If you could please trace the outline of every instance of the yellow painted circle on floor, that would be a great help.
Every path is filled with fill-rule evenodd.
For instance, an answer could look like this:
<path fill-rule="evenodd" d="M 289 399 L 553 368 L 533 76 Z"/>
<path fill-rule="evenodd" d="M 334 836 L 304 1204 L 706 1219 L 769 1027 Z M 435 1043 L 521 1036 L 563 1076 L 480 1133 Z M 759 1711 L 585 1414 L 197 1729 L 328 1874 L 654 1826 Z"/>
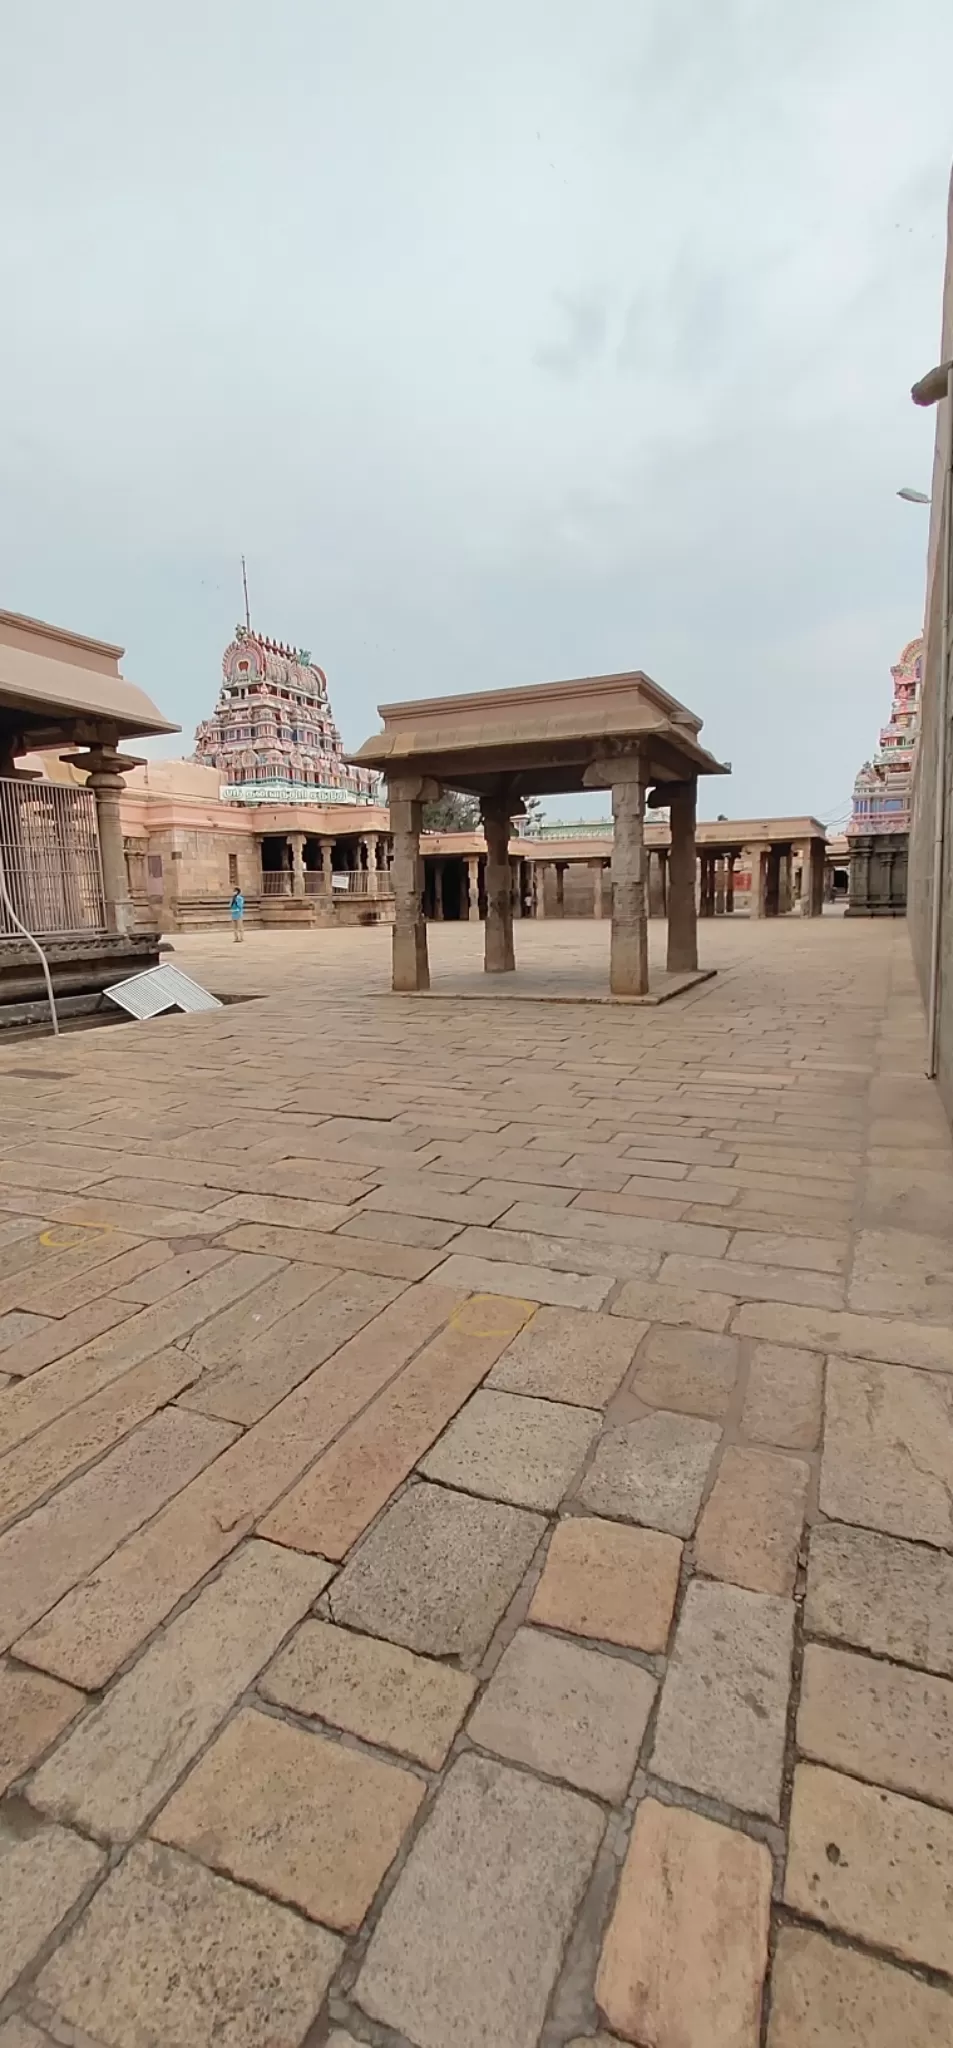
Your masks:
<path fill-rule="evenodd" d="M 537 1304 L 517 1298 L 488 1295 L 474 1295 L 450 1316 L 450 1326 L 468 1334 L 487 1337 L 515 1335 L 536 1311 Z"/>
<path fill-rule="evenodd" d="M 41 1233 L 39 1241 L 45 1248 L 58 1249 L 67 1249 L 78 1248 L 110 1233 L 113 1228 L 112 1224 L 98 1223 L 87 1224 L 78 1222 L 51 1226 Z"/>

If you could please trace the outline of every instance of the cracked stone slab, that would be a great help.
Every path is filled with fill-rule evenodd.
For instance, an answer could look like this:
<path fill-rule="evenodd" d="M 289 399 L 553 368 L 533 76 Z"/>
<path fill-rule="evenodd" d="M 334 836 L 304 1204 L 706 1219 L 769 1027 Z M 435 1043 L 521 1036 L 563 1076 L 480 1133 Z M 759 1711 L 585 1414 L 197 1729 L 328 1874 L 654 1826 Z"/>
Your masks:
<path fill-rule="evenodd" d="M 602 1837 L 604 1814 L 585 1797 L 471 1753 L 455 1763 L 386 1903 L 357 1982 L 355 1997 L 366 2013 L 427 2048 L 535 2048 L 572 1925 Z"/>
<path fill-rule="evenodd" d="M 589 1408 L 488 1390 L 476 1391 L 420 1465 L 427 1476 L 474 1493 L 534 1509 L 555 1509 L 583 1462 L 602 1422 L 599 1414 Z"/>
<path fill-rule="evenodd" d="M 721 1433 L 718 1423 L 662 1411 L 642 1420 L 606 1430 L 578 1492 L 579 1503 L 596 1514 L 631 1521 L 683 1537 L 691 1533 L 699 1508 L 707 1476 Z"/>
<path fill-rule="evenodd" d="M 650 1767 L 655 1774 L 752 1814 L 779 1819 L 794 1626 L 794 1602 L 728 1585 L 695 1580 L 688 1588 L 664 1685 Z"/>
<path fill-rule="evenodd" d="M 623 1801 L 631 1781 L 656 1690 L 656 1681 L 644 1668 L 528 1627 L 519 1631 L 505 1651 L 469 1722 L 467 1731 L 478 1745 L 615 1803 Z"/>
<path fill-rule="evenodd" d="M 137 1843 L 106 1881 L 40 1975 L 36 1991 L 64 2021 L 100 2041 L 128 2048 L 172 2042 L 202 2048 L 261 2048 L 265 2043 L 300 2043 L 318 2012 L 342 1952 L 341 1940 L 274 1902 L 214 1874 L 184 1856 L 152 1842 Z"/>
<path fill-rule="evenodd" d="M 866 1361 L 831 1358 L 828 1363 L 824 1441 L 819 1500 L 826 1517 L 953 1549 L 953 1380 L 943 1374 Z M 953 1370 L 953 1343 L 950 1339 L 950 1366 Z"/>
<path fill-rule="evenodd" d="M 785 1927 L 780 1930 L 772 1977 L 772 2003 L 767 2048 L 915 2048 L 948 2048 L 953 2038 L 953 1999 L 946 1989 L 931 1986 L 890 1963 L 833 1942 L 821 1933 L 798 1927 Z"/>
<path fill-rule="evenodd" d="M 831 1638 L 869 1650 L 876 1655 L 953 1677 L 953 1557 L 875 1531 L 833 1523 L 817 1523 L 811 1536 L 804 1626 L 810 1635 Z"/>
<path fill-rule="evenodd" d="M 546 1526 L 544 1517 L 513 1507 L 424 1483 L 412 1487 L 385 1513 L 335 1582 L 329 1597 L 333 1620 L 433 1657 L 457 1656 L 465 1666 L 477 1664 L 531 1561 Z"/>

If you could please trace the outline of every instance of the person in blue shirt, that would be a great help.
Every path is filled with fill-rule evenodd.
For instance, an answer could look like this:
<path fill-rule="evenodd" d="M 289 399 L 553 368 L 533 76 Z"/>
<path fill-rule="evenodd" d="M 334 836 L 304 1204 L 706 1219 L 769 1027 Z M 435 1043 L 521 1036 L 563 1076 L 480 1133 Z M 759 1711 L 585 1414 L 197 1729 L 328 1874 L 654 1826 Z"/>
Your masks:
<path fill-rule="evenodd" d="M 231 898 L 230 909 L 230 914 L 233 924 L 233 934 L 236 942 L 243 942 L 244 898 L 240 888 L 236 887 Z"/>

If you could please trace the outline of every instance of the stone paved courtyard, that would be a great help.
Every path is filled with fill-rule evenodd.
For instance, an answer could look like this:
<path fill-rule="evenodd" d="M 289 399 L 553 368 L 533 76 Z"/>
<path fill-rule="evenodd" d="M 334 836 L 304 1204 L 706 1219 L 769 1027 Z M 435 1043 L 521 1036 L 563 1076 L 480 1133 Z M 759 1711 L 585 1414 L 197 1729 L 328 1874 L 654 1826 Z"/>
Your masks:
<path fill-rule="evenodd" d="M 175 958 L 219 992 L 261 998 L 217 1012 L 0 1049 L 0 2048 L 282 2048 L 412 2043 L 417 2048 L 549 2048 L 595 2036 L 662 2048 L 944 2048 L 953 2043 L 953 1157 L 939 1103 L 922 1075 L 923 1027 L 903 928 L 826 919 L 702 927 L 702 958 L 719 976 L 659 1009 L 391 998 L 386 931 L 184 938 Z M 517 929 L 517 949 L 536 978 L 605 977 L 606 928 L 534 924 Z M 473 972 L 482 934 L 452 925 L 430 932 L 435 989 Z"/>

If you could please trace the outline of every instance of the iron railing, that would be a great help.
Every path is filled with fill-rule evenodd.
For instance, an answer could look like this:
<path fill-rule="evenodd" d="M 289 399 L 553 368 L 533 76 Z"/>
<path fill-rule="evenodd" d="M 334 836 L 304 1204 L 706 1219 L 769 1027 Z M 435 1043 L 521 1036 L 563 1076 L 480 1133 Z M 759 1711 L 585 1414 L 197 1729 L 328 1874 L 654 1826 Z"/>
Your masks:
<path fill-rule="evenodd" d="M 103 931 L 106 927 L 103 882 L 94 792 L 88 788 L 38 779 L 0 778 L 0 867 L 6 894 L 20 923 L 36 936 L 69 935 Z M 20 936 L 0 892 L 0 939 Z"/>
<path fill-rule="evenodd" d="M 392 887 L 389 870 L 336 870 L 332 871 L 305 869 L 304 874 L 304 895 L 309 896 L 334 894 L 376 895 L 389 893 Z M 261 894 L 267 896 L 290 896 L 294 893 L 292 872 L 288 870 L 261 871 Z"/>

